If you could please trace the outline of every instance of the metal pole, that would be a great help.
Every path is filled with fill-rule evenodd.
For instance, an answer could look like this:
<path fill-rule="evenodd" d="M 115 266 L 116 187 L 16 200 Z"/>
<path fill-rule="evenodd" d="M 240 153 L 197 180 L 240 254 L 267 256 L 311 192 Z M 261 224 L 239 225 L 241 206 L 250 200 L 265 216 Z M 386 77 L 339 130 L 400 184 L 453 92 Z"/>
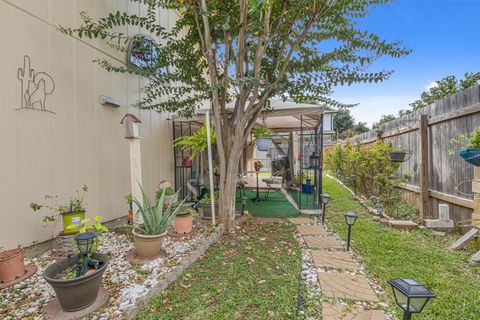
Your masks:
<path fill-rule="evenodd" d="M 347 252 L 349 251 L 350 247 L 351 231 L 351 225 L 348 225 L 348 232 L 347 247 Z"/>
<path fill-rule="evenodd" d="M 215 217 L 215 198 L 214 193 L 215 195 L 213 176 L 212 152 L 211 144 L 210 127 L 210 112 L 211 111 L 207 110 L 206 115 L 206 122 L 207 140 L 208 158 L 209 174 L 210 196 L 211 201 L 212 223 L 214 225 L 216 224 Z"/>
<path fill-rule="evenodd" d="M 411 320 L 411 313 L 405 311 L 404 313 L 403 320 Z"/>
<path fill-rule="evenodd" d="M 324 223 L 325 219 L 326 208 L 326 204 L 324 202 L 322 205 L 322 225 L 326 224 Z"/>

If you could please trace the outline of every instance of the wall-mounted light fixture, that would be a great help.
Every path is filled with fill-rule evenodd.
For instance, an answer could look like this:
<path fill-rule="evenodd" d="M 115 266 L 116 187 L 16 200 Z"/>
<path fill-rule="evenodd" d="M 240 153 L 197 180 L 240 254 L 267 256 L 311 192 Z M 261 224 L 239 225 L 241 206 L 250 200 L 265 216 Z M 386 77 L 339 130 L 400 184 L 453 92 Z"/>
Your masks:
<path fill-rule="evenodd" d="M 111 107 L 117 108 L 120 107 L 120 102 L 119 104 L 118 100 L 113 97 L 102 95 L 100 95 L 100 101 L 101 105 L 105 105 Z"/>

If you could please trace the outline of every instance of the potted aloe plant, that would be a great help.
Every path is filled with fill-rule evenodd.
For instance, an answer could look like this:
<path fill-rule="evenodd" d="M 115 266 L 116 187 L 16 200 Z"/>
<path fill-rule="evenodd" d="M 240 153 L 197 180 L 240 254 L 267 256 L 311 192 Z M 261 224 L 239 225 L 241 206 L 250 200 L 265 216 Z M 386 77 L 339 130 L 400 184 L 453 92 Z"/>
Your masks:
<path fill-rule="evenodd" d="M 267 128 L 263 127 L 256 127 L 252 129 L 252 133 L 255 138 L 256 143 L 258 151 L 269 151 L 272 145 L 271 131 Z"/>
<path fill-rule="evenodd" d="M 201 200 L 199 202 L 199 206 L 200 212 L 203 218 L 206 219 L 212 219 L 211 200 L 210 193 L 205 193 Z M 215 204 L 214 202 L 215 208 L 215 216 L 217 219 L 219 214 L 218 210 L 218 206 L 219 192 L 215 190 L 214 194 Z"/>
<path fill-rule="evenodd" d="M 160 255 L 162 251 L 162 245 L 163 239 L 178 212 L 181 210 L 182 206 L 186 199 L 185 199 L 175 208 L 173 208 L 173 203 L 177 200 L 178 192 L 174 194 L 173 199 L 165 208 L 165 204 L 166 190 L 164 189 L 161 194 L 156 206 L 152 206 L 148 196 L 140 185 L 143 201 L 141 202 L 133 196 L 133 202 L 138 206 L 138 211 L 141 215 L 143 223 L 134 225 L 134 229 L 132 233 L 134 237 L 134 243 L 137 257 L 143 259 L 153 258 Z"/>
<path fill-rule="evenodd" d="M 460 144 L 462 146 L 457 150 L 449 150 L 449 154 L 459 153 L 457 154 L 467 162 L 475 166 L 480 166 L 480 129 L 471 133 L 463 135 L 460 135 L 457 139 L 453 139 L 452 143 Z"/>
<path fill-rule="evenodd" d="M 86 209 L 85 210 L 86 204 L 84 200 L 85 193 L 89 190 L 85 184 L 80 190 L 76 190 L 76 196 L 72 197 L 68 202 L 62 203 L 58 203 L 58 195 L 45 195 L 44 198 L 45 202 L 40 204 L 36 203 L 31 203 L 30 206 L 35 213 L 43 208 L 49 209 L 53 214 L 43 216 L 43 222 L 52 223 L 55 225 L 60 218 L 63 222 L 63 230 L 64 234 L 72 234 L 72 231 L 68 232 L 67 227 L 70 225 L 79 223 L 85 219 Z"/>
<path fill-rule="evenodd" d="M 75 238 L 78 248 L 77 254 L 52 264 L 45 269 L 43 274 L 44 278 L 53 288 L 63 310 L 70 312 L 81 310 L 93 304 L 97 298 L 100 287 L 102 277 L 109 263 L 109 258 L 104 254 L 96 252 L 100 241 L 101 233 L 109 231 L 106 227 L 102 225 L 102 216 L 95 216 L 92 224 L 89 219 L 84 219 L 78 223 L 67 226 L 67 229 L 78 234 Z"/>
<path fill-rule="evenodd" d="M 193 217 L 194 217 L 198 214 L 196 210 L 189 206 L 184 206 L 180 211 L 175 217 L 174 220 L 174 225 L 175 233 L 180 234 L 187 234 L 191 232 L 192 231 Z"/>

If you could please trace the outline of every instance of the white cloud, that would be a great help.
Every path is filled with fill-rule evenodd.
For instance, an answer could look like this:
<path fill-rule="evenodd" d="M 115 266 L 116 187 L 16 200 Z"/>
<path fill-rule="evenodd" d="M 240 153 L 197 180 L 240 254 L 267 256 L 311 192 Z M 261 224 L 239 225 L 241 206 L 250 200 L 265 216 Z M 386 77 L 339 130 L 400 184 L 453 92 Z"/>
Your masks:
<path fill-rule="evenodd" d="M 426 85 L 425 90 L 429 90 L 439 85 L 438 84 L 436 81 L 431 81 L 430 83 Z"/>
<path fill-rule="evenodd" d="M 357 121 L 365 122 L 370 126 L 379 120 L 382 115 L 391 114 L 397 115 L 399 110 L 408 108 L 408 104 L 417 99 L 417 96 L 383 96 L 380 95 L 376 96 L 343 97 L 335 97 L 336 100 L 345 103 L 359 103 L 359 105 L 353 108 L 351 112 Z"/>

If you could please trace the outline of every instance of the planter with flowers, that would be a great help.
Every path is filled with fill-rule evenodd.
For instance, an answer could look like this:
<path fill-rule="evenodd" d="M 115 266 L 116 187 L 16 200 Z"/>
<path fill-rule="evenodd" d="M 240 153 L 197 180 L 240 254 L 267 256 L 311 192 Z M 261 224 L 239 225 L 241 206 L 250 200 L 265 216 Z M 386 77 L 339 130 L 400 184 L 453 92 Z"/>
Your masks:
<path fill-rule="evenodd" d="M 272 145 L 271 131 L 268 128 L 264 127 L 257 127 L 252 129 L 252 133 L 255 138 L 256 143 L 258 151 L 268 151 L 271 149 Z"/>
<path fill-rule="evenodd" d="M 53 214 L 43 216 L 43 222 L 51 223 L 55 226 L 57 222 L 61 219 L 63 223 L 63 232 L 65 235 L 70 234 L 76 234 L 71 231 L 67 230 L 68 225 L 78 224 L 85 219 L 86 209 L 85 210 L 86 204 L 84 198 L 85 194 L 88 190 L 88 188 L 85 184 L 80 190 L 76 190 L 76 196 L 72 197 L 67 203 L 58 203 L 58 195 L 45 195 L 44 198 L 45 202 L 40 204 L 38 203 L 31 203 L 30 206 L 35 213 L 43 208 L 49 209 Z"/>
<path fill-rule="evenodd" d="M 463 158 L 466 162 L 478 167 L 480 167 L 480 130 L 464 135 L 460 135 L 457 139 L 453 139 L 452 143 L 459 144 L 462 146 L 456 150 L 449 150 L 450 154 L 458 153 L 459 156 Z"/>
<path fill-rule="evenodd" d="M 263 168 L 263 165 L 261 161 L 255 161 L 254 163 L 254 167 L 256 172 L 260 172 L 261 168 Z"/>

